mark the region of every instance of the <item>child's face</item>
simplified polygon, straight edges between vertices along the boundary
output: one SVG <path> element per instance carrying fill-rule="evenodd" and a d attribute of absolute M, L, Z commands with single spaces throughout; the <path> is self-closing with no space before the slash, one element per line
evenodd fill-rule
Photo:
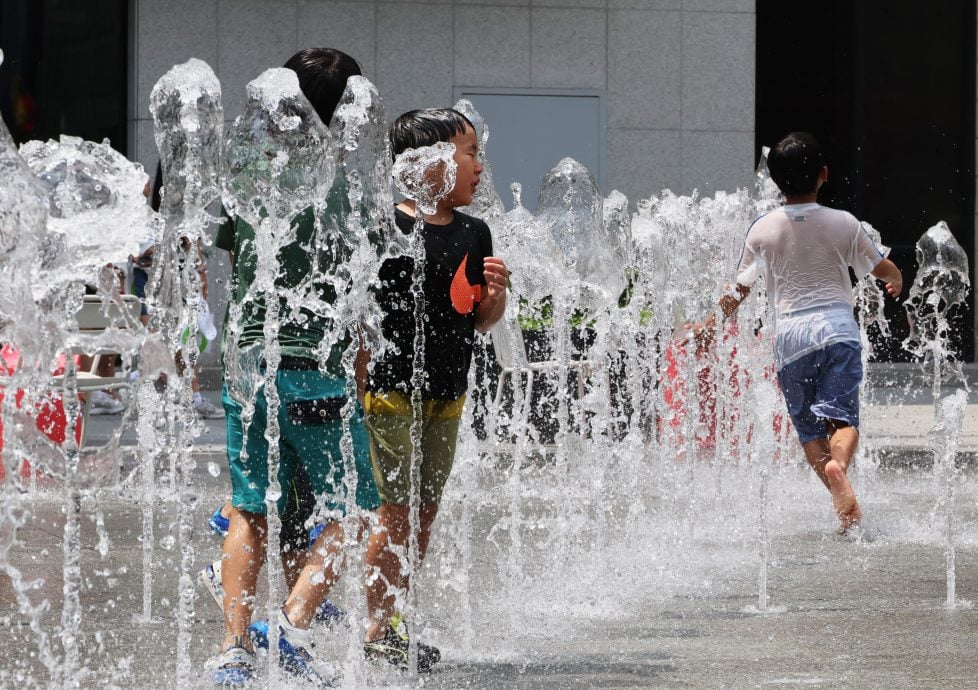
<path fill-rule="evenodd" d="M 471 204 L 483 167 L 479 160 L 479 146 L 475 131 L 472 127 L 467 125 L 464 133 L 458 134 L 449 139 L 449 143 L 454 144 L 455 150 L 454 159 L 457 165 L 456 180 L 453 189 L 445 199 L 444 203 L 447 207 L 452 208 L 467 206 Z"/>

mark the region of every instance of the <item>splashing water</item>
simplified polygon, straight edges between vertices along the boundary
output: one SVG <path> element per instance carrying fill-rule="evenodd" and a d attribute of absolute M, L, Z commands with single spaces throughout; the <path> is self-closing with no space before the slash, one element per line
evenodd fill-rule
<path fill-rule="evenodd" d="M 756 612 L 777 613 L 769 583 L 786 537 L 811 534 L 816 486 L 789 431 L 770 365 L 770 311 L 758 290 L 721 332 L 714 352 L 696 353 L 677 326 L 708 312 L 729 285 L 746 229 L 755 217 L 780 203 L 761 162 L 754 189 L 703 197 L 661 193 L 639 202 L 636 215 L 617 191 L 604 197 L 585 168 L 565 159 L 548 178 L 537 215 L 518 204 L 505 215 L 486 172 L 471 209 L 489 218 L 496 248 L 513 272 L 504 325 L 515 368 L 488 406 L 485 440 L 472 431 L 475 405 L 467 404 L 455 471 L 441 506 L 434 542 L 454 546 L 434 551 L 420 573 L 416 536 L 406 555 L 413 588 L 403 606 L 421 637 L 450 640 L 456 656 L 526 664 L 542 642 L 574 643 L 604 625 L 617 631 L 650 627 L 646 618 L 671 597 L 714 596 L 757 588 Z M 383 111 L 376 90 L 366 79 L 352 78 L 328 130 L 311 111 L 291 76 L 273 71 L 252 82 L 246 112 L 230 130 L 221 152 L 220 88 L 200 63 L 189 64 L 161 82 L 158 134 L 175 155 L 164 163 L 163 222 L 132 202 L 133 226 L 156 236 L 172 274 L 151 291 L 155 336 L 109 329 L 100 342 L 139 355 L 141 379 L 135 391 L 142 486 L 133 487 L 142 506 L 144 574 L 165 569 L 153 560 L 153 498 L 179 502 L 175 527 L 157 525 L 163 547 L 177 547 L 176 658 L 148 682 L 192 684 L 194 647 L 193 624 L 192 545 L 194 428 L 184 380 L 177 377 L 172 359 L 184 328 L 193 328 L 197 296 L 192 257 L 181 238 L 207 239 L 208 205 L 219 187 L 226 210 L 254 225 L 258 276 L 228 319 L 228 391 L 247 408 L 265 387 L 273 408 L 278 328 L 310 313 L 327 318 L 321 359 L 336 345 L 344 346 L 343 367 L 351 374 L 353 350 L 346 335 L 355 324 L 376 353 L 385 347 L 370 289 L 383 258 L 410 251 L 422 276 L 424 255 L 418 227 L 408 240 L 393 227 L 390 179 L 431 208 L 453 183 L 448 146 L 389 164 Z M 82 276 L 81 262 L 95 269 L 101 249 L 75 248 L 48 216 L 52 203 L 2 130 L 0 205 L 0 315 L 4 341 L 22 349 L 27 362 L 5 382 L 36 398 L 50 386 L 50 367 L 58 351 L 84 343 L 69 322 L 81 294 L 69 279 L 61 297 L 29 291 L 40 263 Z M 74 554 L 83 532 L 77 520 L 65 533 L 65 604 L 57 639 L 41 621 L 45 604 L 31 601 L 32 583 L 14 566 L 18 533 L 31 519 L 32 504 L 7 480 L 0 512 L 0 569 L 10 577 L 20 613 L 30 624 L 36 654 L 54 686 L 88 685 L 116 671 L 91 666 L 79 623 L 84 601 L 73 588 L 93 574 Z M 3 400 L 5 474 L 14 476 L 18 459 L 28 456 L 49 475 L 64 476 L 76 466 L 74 488 L 63 497 L 70 518 L 92 502 L 90 489 L 118 484 L 118 479 L 87 474 L 83 449 L 59 448 L 33 430 L 33 420 L 8 397 Z M 961 485 L 953 463 L 964 403 L 961 392 L 943 401 L 932 443 L 939 461 L 949 604 L 954 607 L 954 547 L 967 537 L 952 522 L 955 487 Z M 277 252 L 296 239 L 291 219 L 312 206 L 317 216 L 311 253 L 317 279 L 287 286 L 278 281 Z M 960 294 L 967 266 L 947 259 L 945 237 L 931 254 L 948 276 L 930 281 L 915 302 L 921 331 Z M 857 286 L 861 326 L 882 329 L 880 289 L 870 279 Z M 364 671 L 356 613 L 347 646 L 347 683 L 363 687 L 377 679 Z M 119 549 L 110 518 L 93 508 L 95 560 Z M 357 483 L 349 437 L 351 404 L 343 409 L 348 515 Z M 243 310 L 268 302 L 259 341 L 249 340 L 240 325 Z M 274 558 L 268 560 L 269 613 L 281 602 L 281 572 Z M 270 552 L 276 551 L 280 527 L 271 504 L 283 488 L 268 488 Z M 488 125 L 461 101 L 484 147 Z M 76 212 L 109 219 L 111 207 L 92 203 Z M 169 459 L 176 470 L 168 481 L 151 470 Z M 415 280 L 414 305 L 423 323 L 424 294 Z M 145 580 L 144 613 L 151 611 L 152 580 Z M 346 521 L 346 544 L 357 542 L 354 521 Z M 412 532 L 418 533 L 417 498 L 412 496 Z M 153 385 L 162 372 L 172 384 L 161 392 Z M 472 390 L 496 385 L 473 374 Z M 358 586 L 353 584 L 353 611 L 363 609 Z M 119 666 L 122 685 L 140 676 Z M 269 685 L 280 683 L 272 652 Z M 95 464 L 117 464 L 109 448 Z M 425 353 L 423 328 L 414 352 Z M 938 285 L 944 298 L 926 294 Z M 424 593 L 422 617 L 416 590 Z"/>
<path fill-rule="evenodd" d="M 407 149 L 399 154 L 394 162 L 392 173 L 396 187 L 404 196 L 415 200 L 421 214 L 431 215 L 437 212 L 437 202 L 449 194 L 454 186 L 457 165 L 454 160 L 455 146 L 448 142 L 438 142 L 433 145 Z"/>
<path fill-rule="evenodd" d="M 44 188 L 48 203 L 49 234 L 43 246 L 38 289 L 54 292 L 63 290 L 65 284 L 75 281 L 88 282 L 107 263 L 123 265 L 129 255 L 138 252 L 139 237 L 150 233 L 154 220 L 142 194 L 148 179 L 141 165 L 131 163 L 106 142 L 97 143 L 62 135 L 59 141 L 30 141 L 21 146 L 20 152 Z M 44 293 L 34 295 L 39 301 L 45 297 Z"/>
<path fill-rule="evenodd" d="M 939 401 L 934 426 L 929 435 L 929 440 L 934 452 L 934 467 L 942 486 L 940 493 L 940 503 L 943 508 L 946 568 L 946 606 L 950 609 L 956 608 L 956 578 L 954 520 L 955 486 L 958 478 L 957 453 L 967 402 L 967 393 L 961 389 Z"/>
<path fill-rule="evenodd" d="M 192 481 L 194 443 L 202 428 L 193 411 L 193 380 L 199 354 L 198 327 L 203 308 L 198 249 L 212 220 L 206 208 L 219 198 L 222 168 L 223 116 L 220 85 L 210 66 L 202 61 L 195 59 L 174 66 L 155 84 L 149 99 L 163 180 L 160 211 L 164 224 L 154 252 L 154 270 L 147 288 L 148 302 L 156 307 L 152 325 L 168 336 L 168 346 L 172 357 L 186 362 L 179 379 L 169 377 L 163 409 L 166 420 L 164 443 L 171 456 L 171 493 L 177 504 L 177 541 L 180 553 L 180 570 L 178 580 L 176 677 L 181 684 L 191 681 L 191 631 L 195 616 L 194 607 L 192 521 L 197 497 Z M 144 620 L 151 620 L 152 500 L 144 502 Z M 144 383 L 138 401 L 149 406 L 154 403 L 150 386 Z M 153 485 L 154 464 L 144 466 L 145 486 Z M 144 430 L 147 441 L 151 435 Z"/>
<path fill-rule="evenodd" d="M 459 112 L 472 122 L 476 133 L 479 161 L 483 168 L 480 178 L 480 183 L 475 192 L 472 202 L 469 206 L 460 208 L 462 212 L 484 220 L 492 226 L 492 221 L 505 213 L 502 201 L 493 184 L 492 168 L 487 156 L 487 146 L 489 139 L 489 129 L 484 119 L 468 99 L 460 99 L 454 106 L 454 110 Z"/>
<path fill-rule="evenodd" d="M 245 438 L 255 411 L 255 398 L 240 399 L 242 391 L 255 389 L 259 364 L 264 365 L 263 390 L 267 407 L 265 437 L 268 442 L 267 461 L 269 483 L 265 498 L 268 521 L 268 552 L 280 552 L 281 521 L 278 512 L 278 501 L 283 492 L 278 479 L 281 456 L 279 416 L 280 402 L 276 382 L 281 356 L 278 339 L 280 313 L 289 296 L 279 288 L 279 251 L 296 240 L 290 220 L 309 207 L 320 207 L 326 198 L 335 176 L 332 136 L 300 89 L 294 71 L 273 67 L 247 85 L 248 99 L 244 115 L 238 118 L 228 134 L 225 149 L 227 173 L 223 197 L 225 206 L 232 214 L 244 218 L 255 230 L 255 252 L 257 260 L 255 277 L 242 303 L 267 295 L 259 363 L 257 345 L 250 348 L 254 353 L 246 370 L 240 366 L 240 325 L 241 303 L 232 309 L 226 358 L 229 390 L 234 390 L 243 408 L 242 419 Z M 279 602 L 283 600 L 281 563 L 275 558 L 266 558 L 269 592 L 268 621 L 277 621 Z M 277 625 L 269 625 L 269 682 L 274 684 L 279 676 Z"/>
<path fill-rule="evenodd" d="M 963 304 L 970 287 L 970 276 L 967 255 L 956 240 L 945 222 L 941 222 L 927 230 L 917 243 L 916 252 L 918 271 L 905 305 L 910 325 L 910 332 L 903 347 L 916 357 L 931 360 L 934 369 L 933 386 L 935 405 L 940 397 L 940 384 L 945 366 L 949 365 L 962 381 L 960 366 L 950 346 L 950 336 L 948 314 L 956 307 Z"/>

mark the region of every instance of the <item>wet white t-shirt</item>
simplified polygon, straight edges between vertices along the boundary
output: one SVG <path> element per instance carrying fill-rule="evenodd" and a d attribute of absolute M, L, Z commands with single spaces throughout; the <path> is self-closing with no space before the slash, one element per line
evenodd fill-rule
<path fill-rule="evenodd" d="M 775 357 L 778 368 L 807 354 L 837 342 L 859 342 L 859 331 L 853 315 L 853 291 L 848 268 L 852 268 L 858 279 L 870 273 L 884 257 L 856 218 L 847 212 L 811 203 L 785 206 L 765 215 L 754 222 L 748 231 L 736 281 L 749 287 L 760 275 L 764 278 L 769 298 L 775 310 Z"/>

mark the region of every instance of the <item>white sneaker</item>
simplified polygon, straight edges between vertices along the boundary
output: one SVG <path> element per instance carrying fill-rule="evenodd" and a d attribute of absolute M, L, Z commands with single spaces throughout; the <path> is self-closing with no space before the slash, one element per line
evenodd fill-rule
<path fill-rule="evenodd" d="M 212 682 L 220 687 L 244 687 L 250 684 L 256 669 L 256 661 L 255 654 L 241 647 L 235 646 L 207 660 L 204 664 L 204 668 L 208 673 Z"/>
<path fill-rule="evenodd" d="M 279 665 L 289 674 L 320 688 L 336 687 L 342 679 L 338 668 L 332 664 L 311 654 L 309 649 L 312 645 L 309 631 L 291 626 L 284 614 L 280 614 L 279 635 Z"/>
<path fill-rule="evenodd" d="M 223 611 L 224 593 L 222 582 L 222 561 L 218 560 L 208 565 L 199 573 L 199 580 L 201 584 L 212 596 L 220 609 Z"/>
<path fill-rule="evenodd" d="M 90 415 L 114 415 L 121 414 L 125 409 L 125 405 L 119 400 L 104 391 L 94 391 L 91 395 Z"/>
<path fill-rule="evenodd" d="M 221 419 L 225 418 L 225 413 L 223 409 L 217 407 L 207 400 L 203 400 L 200 404 L 195 405 L 195 411 L 200 418 L 205 419 Z"/>

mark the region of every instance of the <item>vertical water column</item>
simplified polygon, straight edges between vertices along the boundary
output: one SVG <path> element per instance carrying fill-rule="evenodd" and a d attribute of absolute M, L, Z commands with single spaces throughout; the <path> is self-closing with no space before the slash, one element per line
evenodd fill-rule
<path fill-rule="evenodd" d="M 343 429 L 341 443 L 344 477 L 346 517 L 343 522 L 345 549 L 352 550 L 361 544 L 352 558 L 342 555 L 352 573 L 361 573 L 364 566 L 360 534 L 363 527 L 363 515 L 355 501 L 360 482 L 372 480 L 358 475 L 351 427 L 358 412 L 358 367 L 362 367 L 363 350 L 379 354 L 386 346 L 381 329 L 382 313 L 370 290 L 385 258 L 398 255 L 409 249 L 407 238 L 394 226 L 391 169 L 385 112 L 375 85 L 362 76 L 352 76 L 348 80 L 330 126 L 336 149 L 336 175 L 316 241 L 317 249 L 330 258 L 314 271 L 316 279 L 332 286 L 336 299 L 332 304 L 317 305 L 316 309 L 333 314 L 333 332 L 327 335 L 324 347 L 350 335 L 350 341 L 343 357 L 348 402 L 341 411 Z M 349 608 L 352 624 L 347 646 L 346 683 L 365 685 L 367 680 L 363 671 L 363 647 L 356 613 L 365 607 L 363 587 L 353 587 L 354 600 Z M 338 563 L 332 570 L 339 572 Z"/>
<path fill-rule="evenodd" d="M 945 222 L 941 221 L 927 230 L 916 245 L 918 271 L 905 304 L 910 323 L 910 332 L 903 346 L 912 354 L 925 360 L 932 359 L 932 392 L 935 410 L 935 425 L 930 441 L 935 454 L 934 471 L 942 485 L 940 492 L 945 518 L 945 547 L 948 607 L 955 606 L 955 554 L 953 529 L 955 457 L 967 396 L 961 391 L 942 402 L 940 397 L 946 368 L 950 368 L 960 381 L 964 381 L 960 364 L 950 344 L 951 332 L 950 312 L 963 305 L 970 286 L 970 275 L 967 255 L 958 243 Z"/>
<path fill-rule="evenodd" d="M 602 312 L 608 303 L 607 292 L 614 292 L 615 301 L 624 287 L 623 262 L 615 254 L 615 238 L 606 237 L 602 195 L 588 169 L 572 158 L 564 158 L 543 179 L 538 199 L 537 219 L 548 229 L 559 251 L 558 256 L 538 258 L 562 264 L 564 281 L 550 287 L 552 304 L 553 363 L 557 376 L 557 427 L 554 439 L 557 468 L 567 486 L 575 486 L 576 481 L 589 472 L 583 405 L 589 346 L 589 333 L 595 328 L 606 328 L 607 315 Z M 588 503 L 587 499 L 579 501 L 558 501 L 558 530 L 556 552 L 573 559 L 572 544 L 582 536 L 578 525 L 587 523 Z M 571 395 L 570 372 L 574 370 L 577 395 Z M 616 289 L 605 284 L 611 276 L 619 276 Z M 575 332 L 580 336 L 575 344 L 573 336 Z"/>
<path fill-rule="evenodd" d="M 420 521 L 420 467 L 423 460 L 422 435 L 423 419 L 423 394 L 425 386 L 425 334 L 426 310 L 424 289 L 426 254 L 425 245 L 424 216 L 436 214 L 438 202 L 454 188 L 457 165 L 454 159 L 455 145 L 447 142 L 438 142 L 432 145 L 406 150 L 399 154 L 394 162 L 392 174 L 398 190 L 407 197 L 416 201 L 416 218 L 412 229 L 410 254 L 413 260 L 411 294 L 414 308 L 415 330 L 413 342 L 413 365 L 411 383 L 412 424 L 410 429 L 411 449 L 409 472 L 409 485 L 411 489 L 409 509 L 408 573 L 409 583 L 404 612 L 409 619 L 415 616 L 417 604 L 416 585 L 420 559 L 419 545 Z M 416 636 L 410 636 L 408 667 L 413 678 L 417 675 L 418 652 Z"/>
<path fill-rule="evenodd" d="M 955 493 L 955 484 L 958 478 L 956 459 L 959 439 L 963 424 L 964 413 L 967 406 L 967 393 L 960 389 L 940 401 L 934 427 L 929 435 L 934 454 L 934 467 L 941 481 L 940 502 L 943 506 L 946 570 L 946 607 L 952 609 L 956 607 L 956 561 L 954 527 Z"/>
<path fill-rule="evenodd" d="M 870 274 L 861 278 L 854 288 L 854 305 L 858 314 L 863 372 L 868 371 L 868 365 L 873 357 L 875 350 L 874 340 L 884 341 L 890 337 L 889 323 L 884 312 L 885 303 L 884 294 L 878 285 L 875 277 Z M 862 478 L 867 478 L 871 474 L 865 470 L 877 468 L 878 463 L 872 441 L 869 437 L 873 434 L 862 434 L 857 452 L 857 458 L 864 459 L 869 462 L 856 462 L 856 467 Z M 884 258 L 890 255 L 890 248 L 883 244 L 880 233 L 868 223 L 862 222 L 863 228 L 879 249 Z M 864 376 L 860 389 L 860 398 L 865 400 L 868 387 L 868 378 Z"/>
<path fill-rule="evenodd" d="M 76 333 L 75 316 L 82 306 L 86 284 L 98 286 L 104 298 L 119 297 L 112 271 L 104 269 L 107 264 L 121 265 L 139 244 L 127 233 L 144 225 L 149 215 L 142 193 L 147 179 L 141 167 L 128 161 L 107 144 L 90 142 L 64 135 L 58 140 L 25 142 L 20 151 L 43 190 L 48 209 L 47 232 L 42 235 L 39 255 L 31 265 L 39 274 L 28 277 L 36 303 L 43 305 L 44 320 L 33 337 L 19 344 L 27 366 L 49 374 L 56 353 L 65 353 L 65 368 L 58 385 L 65 415 L 67 437 L 57 450 L 62 460 L 52 474 L 63 480 L 63 508 L 65 515 L 63 547 L 63 597 L 60 632 L 65 655 L 60 671 L 61 683 L 72 688 L 84 682 L 86 672 L 81 661 L 81 569 L 80 514 L 83 488 L 94 486 L 105 477 L 81 475 L 81 449 L 73 432 L 83 423 L 82 407 L 78 396 L 76 352 L 94 354 L 97 349 L 123 353 L 130 357 L 138 342 L 110 330 L 95 339 Z M 22 404 L 32 408 L 38 392 L 51 384 L 50 379 L 33 382 Z M 118 433 L 101 456 L 110 464 L 118 465 Z M 30 429 L 36 422 L 28 417 Z"/>
<path fill-rule="evenodd" d="M 530 425 L 530 410 L 535 373 L 528 363 L 520 323 L 520 312 L 524 305 L 535 304 L 549 295 L 554 285 L 563 283 L 553 272 L 554 263 L 539 261 L 538 257 L 552 257 L 560 254 L 548 229 L 540 223 L 521 205 L 521 185 L 512 183 L 513 210 L 492 221 L 494 251 L 505 258 L 510 274 L 510 296 L 502 319 L 491 330 L 494 351 L 498 353 L 497 364 L 508 372 L 500 371 L 500 379 L 488 408 L 487 421 L 488 442 L 506 448 L 511 459 L 505 484 L 509 526 L 510 552 L 505 564 L 508 596 L 507 612 L 511 629 L 515 630 L 521 609 L 523 576 L 521 528 L 522 470 L 524 459 L 528 456 L 534 435 Z M 466 636 L 473 636 L 469 593 L 462 589 Z M 466 525 L 465 539 L 469 542 L 468 528 L 471 524 L 472 501 L 463 501 L 461 507 Z M 503 387 L 507 377 L 512 391 L 511 400 L 506 399 Z M 485 183 L 484 178 L 480 183 L 480 191 Z M 553 280 L 547 280 L 548 271 Z"/>
<path fill-rule="evenodd" d="M 0 219 L 0 340 L 19 351 L 22 367 L 10 373 L 3 362 L 5 392 L 0 410 L 3 420 L 3 467 L 5 478 L 0 485 L 0 571 L 9 578 L 20 614 L 27 618 L 35 640 L 36 654 L 47 671 L 51 686 L 60 684 L 62 663 L 52 648 L 47 631 L 40 625 L 40 618 L 46 607 L 46 601 L 35 607 L 29 596 L 34 584 L 24 580 L 22 574 L 10 560 L 10 552 L 17 542 L 17 532 L 29 516 L 16 482 L 17 470 L 26 454 L 17 427 L 31 428 L 29 419 L 22 424 L 14 423 L 20 416 L 13 391 L 30 389 L 41 385 L 47 370 L 40 367 L 44 353 L 38 357 L 28 345 L 43 332 L 41 321 L 31 290 L 30 274 L 39 261 L 39 247 L 47 237 L 47 216 L 43 191 L 20 155 L 4 123 L 0 120 Z M 0 64 L 4 56 L 0 50 Z"/>
<path fill-rule="evenodd" d="M 172 394 L 165 409 L 172 417 L 166 445 L 176 450 L 178 471 L 173 478 L 172 492 L 178 507 L 177 543 L 180 553 L 178 586 L 176 672 L 178 683 L 190 682 L 191 672 L 190 647 L 194 610 L 192 524 L 197 497 L 192 485 L 194 439 L 202 428 L 194 413 L 192 383 L 198 356 L 198 319 L 202 298 L 199 270 L 199 245 L 205 236 L 206 227 L 214 220 L 205 209 L 219 198 L 223 133 L 223 113 L 220 83 L 210 67 L 202 61 L 193 59 L 172 68 L 156 83 L 149 97 L 163 178 L 160 212 L 163 218 L 163 231 L 155 253 L 154 279 L 148 291 L 157 308 L 153 321 L 162 329 L 173 354 L 182 356 L 184 365 L 179 387 L 167 385 Z M 151 528 L 153 496 L 146 496 L 144 524 Z M 143 472 L 153 474 L 154 466 L 148 465 Z M 149 614 L 144 592 L 144 614 Z"/>
<path fill-rule="evenodd" d="M 958 243 L 945 222 L 941 221 L 925 232 L 917 242 L 916 249 L 918 271 L 905 303 L 905 308 L 909 318 L 910 332 L 903 345 L 910 353 L 925 360 L 930 359 L 932 366 L 932 393 L 936 412 L 939 404 L 942 382 L 948 365 L 961 379 L 960 364 L 950 346 L 951 326 L 948 316 L 954 308 L 963 304 L 970 287 L 970 278 L 967 255 Z"/>
<path fill-rule="evenodd" d="M 260 387 L 266 402 L 266 426 L 264 436 L 268 444 L 268 487 L 265 498 L 267 513 L 267 553 L 279 554 L 281 526 L 277 503 L 283 491 L 278 479 L 280 460 L 279 397 L 276 382 L 281 356 L 278 337 L 282 304 L 298 304 L 298 297 L 280 282 L 279 250 L 297 240 L 291 221 L 305 209 L 322 207 L 334 179 L 336 162 L 331 133 L 301 91 L 295 71 L 273 67 L 248 84 L 245 113 L 237 118 L 227 135 L 224 152 L 226 173 L 222 196 L 227 212 L 248 222 L 255 231 L 254 248 L 257 258 L 255 278 L 242 302 L 263 302 L 265 310 L 261 347 L 251 348 L 243 368 L 239 351 L 240 323 L 230 329 L 226 352 L 231 353 L 231 366 L 226 368 L 229 388 L 246 410 L 242 417 L 246 424 L 254 409 L 254 395 Z M 276 557 L 266 558 L 269 599 L 269 685 L 278 684 L 278 613 L 283 599 L 281 562 Z M 261 363 L 266 368 L 260 382 L 249 378 L 257 374 Z M 240 303 L 232 317 L 241 315 Z"/>

